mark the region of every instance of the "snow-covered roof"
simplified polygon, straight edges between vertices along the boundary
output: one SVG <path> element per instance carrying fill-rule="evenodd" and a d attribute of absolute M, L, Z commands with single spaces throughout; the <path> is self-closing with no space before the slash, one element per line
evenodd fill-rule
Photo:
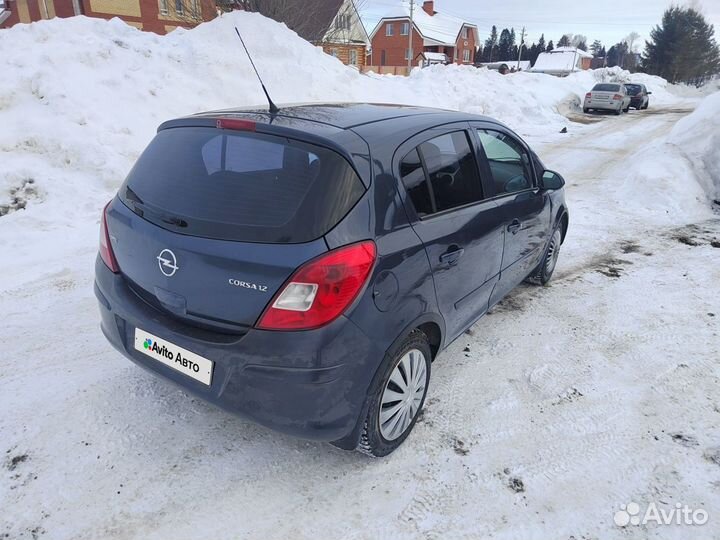
<path fill-rule="evenodd" d="M 463 26 L 467 26 L 475 35 L 475 42 L 479 40 L 476 25 L 467 22 L 460 18 L 436 12 L 432 17 L 420 7 L 416 7 L 413 13 L 413 21 L 416 28 L 423 38 L 426 45 L 456 46 L 456 42 Z M 369 37 L 372 39 L 382 24 L 388 20 L 409 19 L 410 14 L 408 6 L 399 6 L 392 9 L 382 17 Z"/>
<path fill-rule="evenodd" d="M 575 47 L 571 47 L 567 46 L 568 47 L 558 47 L 549 52 L 556 53 L 569 52 L 574 54 L 576 53 L 580 56 L 586 58 L 592 58 L 593 56 L 591 53 Z"/>
<path fill-rule="evenodd" d="M 510 69 L 514 68 L 518 68 L 518 60 L 508 60 L 506 61 L 495 61 L 487 63 L 481 63 L 480 65 L 488 68 L 489 69 L 499 69 L 503 64 L 507 65 Z M 519 69 L 525 71 L 531 69 L 531 61 L 520 61 Z"/>
<path fill-rule="evenodd" d="M 443 53 L 431 52 L 424 52 L 422 53 L 426 60 L 433 61 L 440 61 L 442 62 L 447 61 L 447 55 Z"/>
<path fill-rule="evenodd" d="M 582 58 L 592 58 L 591 54 L 573 47 L 561 47 L 549 52 L 540 53 L 531 71 L 558 74 L 567 73 L 581 69 L 580 62 Z"/>

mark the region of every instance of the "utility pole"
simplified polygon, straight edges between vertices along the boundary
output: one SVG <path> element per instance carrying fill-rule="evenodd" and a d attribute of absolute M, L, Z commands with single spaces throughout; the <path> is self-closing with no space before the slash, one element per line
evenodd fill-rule
<path fill-rule="evenodd" d="M 409 43 L 408 47 L 409 51 L 408 58 L 408 76 L 412 68 L 413 54 L 413 38 L 414 16 L 414 0 L 410 0 L 410 19 L 408 35 L 409 35 Z"/>
<path fill-rule="evenodd" d="M 520 44 L 519 47 L 519 51 L 517 67 L 517 71 L 520 71 L 520 65 L 522 54 L 522 50 L 524 42 L 524 37 L 526 29 L 524 26 L 522 29 Z"/>

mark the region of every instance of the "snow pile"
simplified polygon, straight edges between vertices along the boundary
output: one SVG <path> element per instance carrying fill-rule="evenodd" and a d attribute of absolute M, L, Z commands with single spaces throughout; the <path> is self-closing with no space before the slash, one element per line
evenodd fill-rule
<path fill-rule="evenodd" d="M 680 120 L 674 127 L 667 141 L 678 146 L 698 170 L 700 179 L 703 183 L 708 195 L 715 200 L 720 200 L 720 91 L 705 98 L 693 113 Z"/>
<path fill-rule="evenodd" d="M 68 230 L 87 240 L 87 250 L 93 250 L 99 209 L 113 194 L 162 121 L 200 111 L 263 104 L 265 99 L 233 29 L 238 26 L 276 103 L 336 101 L 392 102 L 449 108 L 496 117 L 526 137 L 556 133 L 570 122 L 560 113 L 568 107 L 577 108 L 584 93 L 600 80 L 630 78 L 619 69 L 577 73 L 563 79 L 526 72 L 505 76 L 493 71 L 465 66 L 437 66 L 413 72 L 411 78 L 360 74 L 303 40 L 284 26 L 257 14 L 236 12 L 202 25 L 191 31 L 177 30 L 166 36 L 142 32 L 117 20 L 107 21 L 82 17 L 50 20 L 0 31 L 0 50 L 23 53 L 0 55 L 0 156 L 0 215 L 3 231 L 0 246 L 20 263 L 38 260 L 33 245 L 36 236 L 42 235 L 46 259 L 64 253 Z M 648 83 L 656 102 L 669 103 L 676 99 L 663 79 L 653 78 Z"/>

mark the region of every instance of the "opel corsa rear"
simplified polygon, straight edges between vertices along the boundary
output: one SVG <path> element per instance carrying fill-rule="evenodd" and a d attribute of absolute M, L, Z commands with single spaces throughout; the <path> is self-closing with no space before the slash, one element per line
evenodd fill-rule
<path fill-rule="evenodd" d="M 545 170 L 537 156 L 511 131 L 490 119 L 431 109 L 357 104 L 289 107 L 274 115 L 258 111 L 219 111 L 165 122 L 102 214 L 95 286 L 105 337 L 130 360 L 210 402 L 282 432 L 380 456 L 397 449 L 413 428 L 429 387 L 431 360 L 524 278 L 545 284 L 551 277 L 568 224 L 560 175 Z"/>

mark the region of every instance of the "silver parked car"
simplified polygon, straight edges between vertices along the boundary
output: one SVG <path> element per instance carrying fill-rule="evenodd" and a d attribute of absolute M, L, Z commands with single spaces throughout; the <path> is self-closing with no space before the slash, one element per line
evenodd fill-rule
<path fill-rule="evenodd" d="M 631 101 L 631 97 L 628 93 L 625 85 L 616 83 L 599 83 L 594 86 L 592 90 L 585 95 L 583 108 L 583 112 L 587 113 L 592 110 L 606 110 L 613 111 L 618 115 L 629 111 Z"/>

